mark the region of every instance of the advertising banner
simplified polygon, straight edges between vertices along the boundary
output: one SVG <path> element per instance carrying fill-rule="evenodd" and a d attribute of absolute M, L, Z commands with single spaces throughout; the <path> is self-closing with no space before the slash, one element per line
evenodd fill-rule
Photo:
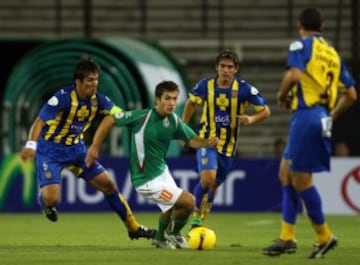
<path fill-rule="evenodd" d="M 314 182 L 320 193 L 322 198 L 323 209 L 325 213 L 334 214 L 360 214 L 360 158 L 333 158 L 331 162 L 331 172 L 323 173 L 314 175 Z"/>
<path fill-rule="evenodd" d="M 213 207 L 213 211 L 244 212 L 267 212 L 280 211 L 282 194 L 278 174 L 279 159 L 236 159 L 232 168 L 225 181 L 218 191 Z M 331 173 L 314 174 L 314 182 L 321 195 L 323 208 L 326 214 L 360 214 L 360 158 L 333 158 L 331 162 L 332 168 Z M 0 158 L 0 212 L 40 212 L 39 206 L 36 201 L 38 190 L 36 180 L 36 169 L 32 163 L 22 163 L 18 155 L 14 154 Z M 81 179 L 76 179 L 70 172 L 66 172 L 63 178 L 62 187 L 62 200 L 58 210 L 63 211 L 87 212 L 92 211 L 110 211 L 102 193 L 94 189 Z M 103 157 L 99 160 L 107 169 L 110 175 L 114 180 L 119 190 L 129 202 L 134 211 L 159 211 L 156 205 L 149 202 L 136 192 L 131 184 L 129 169 L 129 162 L 128 158 L 110 157 Z M 193 156 L 168 159 L 168 164 L 171 172 L 178 185 L 186 190 L 192 191 L 199 180 L 196 171 L 196 162 Z"/>
<path fill-rule="evenodd" d="M 213 211 L 239 211 L 250 212 L 279 211 L 281 204 L 281 187 L 277 177 L 279 163 L 279 159 L 236 159 L 233 167 L 226 180 L 218 191 L 213 207 Z M 0 159 L 0 212 L 28 212 L 40 210 L 36 200 L 37 194 L 36 171 L 32 163 L 23 164 L 18 155 L 10 155 Z M 77 179 L 68 171 L 63 177 L 62 188 L 62 201 L 57 210 L 64 211 L 110 211 L 102 193 L 94 189 L 81 179 Z M 129 162 L 128 158 L 110 157 L 104 157 L 100 160 L 115 181 L 118 189 L 129 202 L 134 211 L 159 211 L 156 205 L 151 204 L 135 191 L 132 187 L 129 172 Z M 179 186 L 186 190 L 192 191 L 199 180 L 196 171 L 196 162 L 194 156 L 187 157 L 168 159 L 169 169 Z"/>

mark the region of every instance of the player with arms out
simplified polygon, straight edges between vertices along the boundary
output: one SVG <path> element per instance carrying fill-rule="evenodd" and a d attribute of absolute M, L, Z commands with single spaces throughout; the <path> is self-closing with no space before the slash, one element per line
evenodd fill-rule
<path fill-rule="evenodd" d="M 159 217 L 158 228 L 154 243 L 157 248 L 166 248 L 170 249 L 179 248 L 189 248 L 187 241 L 181 234 L 181 229 L 186 225 L 188 218 L 194 210 L 195 202 L 193 195 L 187 191 L 183 190 L 177 186 L 167 166 L 165 159 L 171 140 L 176 139 L 184 141 L 192 148 L 208 147 L 212 148 L 216 147 L 218 140 L 216 137 L 208 139 L 201 138 L 174 113 L 177 105 L 179 90 L 177 84 L 171 81 L 163 81 L 156 86 L 155 91 L 155 95 L 156 107 L 148 109 L 128 111 L 105 117 L 99 126 L 94 136 L 92 145 L 89 148 L 88 155 L 86 160 L 89 166 L 98 157 L 100 147 L 106 136 L 109 132 L 112 126 L 127 126 L 131 132 L 131 162 L 130 166 L 132 183 L 136 190 L 146 198 L 156 203 L 162 212 Z"/>
<path fill-rule="evenodd" d="M 315 241 L 313 250 L 309 257 L 310 259 L 320 258 L 331 249 L 337 245 L 338 239 L 331 231 L 325 220 L 320 194 L 313 184 L 313 173 L 330 170 L 332 122 L 356 100 L 357 96 L 353 80 L 348 72 L 344 63 L 337 51 L 327 42 L 321 34 L 322 26 L 322 17 L 317 9 L 307 8 L 301 12 L 297 22 L 299 34 L 301 38 L 290 44 L 286 70 L 277 96 L 279 107 L 291 109 L 292 113 L 289 129 L 289 138 L 280 165 L 279 177 L 283 187 L 282 214 L 282 223 L 280 236 L 274 243 L 262 250 L 264 255 L 274 256 L 286 253 L 295 253 L 297 246 L 295 236 L 296 218 L 300 201 L 304 203 L 306 211 L 315 232 Z M 342 90 L 343 94 L 338 101 L 339 86 Z"/>
<path fill-rule="evenodd" d="M 234 160 L 237 143 L 237 139 L 239 124 L 246 125 L 250 125 L 261 121 L 269 117 L 271 113 L 264 99 L 255 87 L 235 76 L 239 69 L 239 60 L 236 54 L 229 50 L 224 50 L 217 56 L 215 64 L 217 75 L 214 77 L 204 79 L 198 82 L 195 87 L 191 90 L 183 112 L 183 121 L 187 123 L 190 119 L 196 110 L 197 106 L 202 106 L 202 113 L 200 123 L 197 129 L 199 137 L 206 139 L 217 136 L 220 140 L 216 149 L 212 148 L 202 148 L 197 150 L 197 155 L 198 171 L 200 175 L 200 180 L 195 188 L 194 193 L 196 200 L 196 209 L 191 223 L 191 227 L 201 226 L 206 218 L 211 208 L 218 187 L 224 182 Z M 247 107 L 252 107 L 254 111 L 251 115 L 246 114 Z"/>
<path fill-rule="evenodd" d="M 62 88 L 55 93 L 42 108 L 32 125 L 26 144 L 21 153 L 22 160 L 26 161 L 35 157 L 38 181 L 41 190 L 39 194 L 38 201 L 46 217 L 53 222 L 58 221 L 58 215 L 55 207 L 61 202 L 61 186 L 63 170 L 70 170 L 77 178 L 81 178 L 98 190 L 104 193 L 105 198 L 112 209 L 116 212 L 127 227 L 129 238 L 136 239 L 142 237 L 150 239 L 155 236 L 156 230 L 150 229 L 138 224 L 127 202 L 116 189 L 114 183 L 102 165 L 97 160 L 88 168 L 85 163 L 87 149 L 83 141 L 83 134 L 90 126 L 92 121 L 99 112 L 106 115 L 122 112 L 120 108 L 115 105 L 110 99 L 97 92 L 100 69 L 98 64 L 90 60 L 84 59 L 77 63 L 74 74 L 74 84 Z"/>

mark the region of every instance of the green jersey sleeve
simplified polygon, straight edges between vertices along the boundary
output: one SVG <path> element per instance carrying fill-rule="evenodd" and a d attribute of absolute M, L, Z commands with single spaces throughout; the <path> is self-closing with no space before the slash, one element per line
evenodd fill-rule
<path fill-rule="evenodd" d="M 191 139 L 197 135 L 192 128 L 191 128 L 186 124 L 178 117 L 177 116 L 178 122 L 178 124 L 177 129 L 175 134 L 175 138 L 187 142 Z"/>
<path fill-rule="evenodd" d="M 124 111 L 117 113 L 116 112 L 113 116 L 115 120 L 115 125 L 119 127 L 121 126 L 125 126 L 132 127 L 138 124 L 139 122 L 139 120 L 143 120 L 148 110 L 134 110 L 130 111 Z"/>

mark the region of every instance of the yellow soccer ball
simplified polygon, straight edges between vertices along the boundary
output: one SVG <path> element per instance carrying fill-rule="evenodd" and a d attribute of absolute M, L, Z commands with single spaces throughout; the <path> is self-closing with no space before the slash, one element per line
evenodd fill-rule
<path fill-rule="evenodd" d="M 190 230 L 188 234 L 188 243 L 191 248 L 191 249 L 198 250 L 208 250 L 214 248 L 214 247 L 216 243 L 216 235 L 214 231 L 206 227 L 202 226 L 201 227 L 197 227 Z"/>

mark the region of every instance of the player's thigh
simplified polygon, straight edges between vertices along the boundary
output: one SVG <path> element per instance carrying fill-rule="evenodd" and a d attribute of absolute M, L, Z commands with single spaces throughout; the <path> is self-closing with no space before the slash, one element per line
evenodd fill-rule
<path fill-rule="evenodd" d="M 50 185 L 46 185 L 41 188 L 41 195 L 43 200 L 48 203 L 59 203 L 61 199 L 61 188 L 60 184 L 48 184 Z"/>
<path fill-rule="evenodd" d="M 183 191 L 176 202 L 175 205 L 177 208 L 185 208 L 190 210 L 188 211 L 193 211 L 195 207 L 195 198 L 190 192 L 186 191 L 183 190 Z"/>
<path fill-rule="evenodd" d="M 292 180 L 292 184 L 296 191 L 300 192 L 304 191 L 313 186 L 313 178 L 311 173 L 307 172 L 308 173 L 302 172 L 298 172 L 294 171 L 291 176 Z"/>

